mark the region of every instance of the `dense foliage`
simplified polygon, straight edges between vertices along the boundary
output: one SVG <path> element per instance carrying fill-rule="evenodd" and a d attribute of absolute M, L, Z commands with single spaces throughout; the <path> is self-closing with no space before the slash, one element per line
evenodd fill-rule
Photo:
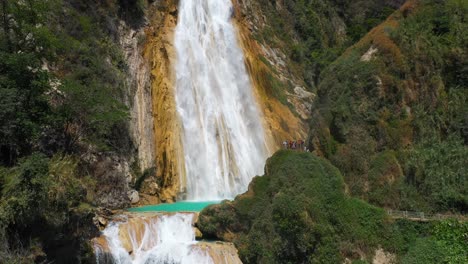
<path fill-rule="evenodd" d="M 410 246 L 408 252 L 401 258 L 401 262 L 406 264 L 443 263 L 455 264 L 468 262 L 468 248 L 466 247 L 468 230 L 468 223 L 464 222 L 459 222 L 451 220 L 447 220 L 433 225 L 427 230 L 425 235 L 414 236 L 414 239 L 410 240 Z"/>
<path fill-rule="evenodd" d="M 467 259 L 468 250 L 466 246 L 468 224 L 451 220 L 430 223 L 388 219 L 384 211 L 363 201 L 346 195 L 343 179 L 338 170 L 327 161 L 312 154 L 289 151 L 280 151 L 268 160 L 264 176 L 254 178 L 247 192 L 239 196 L 232 202 L 226 201 L 221 204 L 208 207 L 201 212 L 198 222 L 198 226 L 205 236 L 231 241 L 235 243 L 243 263 L 342 263 L 345 259 L 358 263 L 371 263 L 377 249 L 384 249 L 389 256 L 399 263 L 464 263 Z"/>
<path fill-rule="evenodd" d="M 0 180 L 2 184 L 0 207 L 0 260 L 4 263 L 31 263 L 49 260 L 53 260 L 59 263 L 74 263 L 89 262 L 93 257 L 87 245 L 87 239 L 97 233 L 97 228 L 91 225 L 93 216 L 91 208 L 85 203 L 87 194 L 85 182 L 91 179 L 77 177 L 77 161 L 70 157 L 55 158 L 51 160 L 42 154 L 35 153 L 22 159 L 17 166 L 11 169 L 0 169 Z"/>
<path fill-rule="evenodd" d="M 468 32 L 467 22 L 468 6 L 466 1 L 453 0 L 447 1 L 429 1 L 409 1 L 385 22 L 374 29 L 327 68 L 322 75 L 318 89 L 318 100 L 314 103 L 310 137 L 311 148 L 337 166 L 343 174 L 352 194 L 363 198 L 379 206 L 420 211 L 443 211 L 464 212 L 468 211 L 468 159 L 467 135 L 468 119 L 467 58 Z"/>
<path fill-rule="evenodd" d="M 115 32 L 106 32 L 101 23 L 107 18 L 93 9 L 97 6 L 83 4 L 78 1 L 61 2 L 56 0 L 46 1 L 2 1 L 2 27 L 0 39 L 0 98 L 2 106 L 0 114 L 0 163 L 9 166 L 14 165 L 17 159 L 39 150 L 62 150 L 69 152 L 76 150 L 78 139 L 84 138 L 102 147 L 115 145 L 118 138 L 111 136 L 113 127 L 119 125 L 126 117 L 124 106 L 119 102 L 123 96 L 122 75 L 125 65 L 121 55 L 112 39 L 112 34 L 116 34 L 116 28 L 110 29 Z M 83 10 L 93 10 L 85 15 Z"/>
<path fill-rule="evenodd" d="M 247 193 L 239 196 L 232 202 L 226 202 L 208 208 L 202 211 L 198 223 L 200 229 L 204 234 L 235 242 L 244 263 L 341 263 L 343 255 L 352 258 L 358 249 L 368 252 L 382 244 L 386 244 L 391 234 L 387 228 L 385 214 L 382 210 L 371 206 L 359 200 L 344 195 L 344 182 L 338 170 L 326 161 L 311 154 L 288 151 L 280 151 L 268 160 L 264 177 L 256 177 L 252 182 Z"/>
<path fill-rule="evenodd" d="M 87 260 L 89 251 L 84 242 L 97 231 L 93 229 L 91 209 L 88 203 L 92 202 L 96 183 L 81 166 L 78 156 L 82 154 L 84 149 L 92 148 L 101 151 L 118 151 L 125 152 L 128 148 L 128 136 L 126 132 L 127 110 L 123 103 L 126 65 L 118 44 L 117 28 L 120 17 L 133 25 L 141 23 L 141 1 L 89 1 L 67 0 L 36 0 L 18 1 L 0 0 L 0 7 L 0 263 L 31 263 L 36 262 L 79 263 Z"/>

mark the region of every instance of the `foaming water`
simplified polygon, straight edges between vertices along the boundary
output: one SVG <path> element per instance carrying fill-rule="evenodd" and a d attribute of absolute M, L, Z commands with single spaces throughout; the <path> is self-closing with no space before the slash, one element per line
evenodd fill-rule
<path fill-rule="evenodd" d="M 182 143 L 185 157 L 186 192 L 188 200 L 214 200 L 233 197 L 245 191 L 253 176 L 261 174 L 268 154 L 265 141 L 265 137 L 260 114 L 253 95 L 252 86 L 244 64 L 243 54 L 237 43 L 236 31 L 231 21 L 233 10 L 231 0 L 180 0 L 178 22 L 175 33 L 175 46 L 177 54 L 176 73 L 176 103 L 182 126 Z"/>
<path fill-rule="evenodd" d="M 101 245 L 95 244 L 95 250 L 98 263 L 135 264 L 207 264 L 214 263 L 209 254 L 196 247 L 195 233 L 193 227 L 194 214 L 175 214 L 173 215 L 163 215 L 159 217 L 141 221 L 137 229 L 130 225 L 126 228 L 122 228 L 120 223 L 111 223 L 103 232 L 107 245 Z M 123 243 L 127 244 L 125 247 Z"/>

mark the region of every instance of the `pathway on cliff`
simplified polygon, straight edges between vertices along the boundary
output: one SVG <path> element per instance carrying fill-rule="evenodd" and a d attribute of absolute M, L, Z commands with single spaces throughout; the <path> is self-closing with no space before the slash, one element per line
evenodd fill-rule
<path fill-rule="evenodd" d="M 394 210 L 388 209 L 390 210 L 386 210 L 387 213 L 391 218 L 396 219 L 406 219 L 412 221 L 422 222 L 433 221 L 440 221 L 450 219 L 455 219 L 462 222 L 467 222 L 468 220 L 468 216 L 464 215 L 450 214 L 434 214 L 421 212 L 411 211 L 404 211 Z"/>

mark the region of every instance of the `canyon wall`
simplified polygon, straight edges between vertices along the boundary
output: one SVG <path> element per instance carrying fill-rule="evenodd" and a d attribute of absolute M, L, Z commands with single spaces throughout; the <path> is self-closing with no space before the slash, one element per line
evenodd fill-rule
<path fill-rule="evenodd" d="M 177 23 L 177 11 L 178 1 L 171 0 L 157 2 L 151 5 L 148 11 L 150 24 L 146 31 L 147 40 L 144 55 L 146 59 L 150 62 L 151 70 L 151 80 L 154 122 L 155 147 L 156 159 L 156 178 L 149 178 L 143 186 L 143 191 L 152 195 L 157 194 L 162 202 L 169 202 L 174 201 L 179 191 L 179 187 L 184 190 L 185 182 L 183 163 L 184 158 L 180 141 L 180 126 L 176 112 L 174 86 L 174 61 L 175 57 L 173 44 L 174 30 Z"/>
<path fill-rule="evenodd" d="M 315 95 L 307 91 L 302 80 L 296 76 L 288 67 L 289 63 L 287 57 L 278 49 L 272 48 L 265 43 L 261 43 L 254 38 L 254 32 L 260 27 L 264 26 L 266 22 L 264 17 L 256 2 L 252 1 L 238 0 L 234 0 L 234 19 L 238 30 L 240 42 L 244 51 L 245 62 L 251 78 L 256 96 L 261 109 L 264 115 L 264 125 L 273 140 L 269 145 L 276 150 L 283 140 L 290 140 L 303 139 L 307 132 L 306 120 L 310 114 L 310 110 L 311 102 Z"/>
<path fill-rule="evenodd" d="M 125 58 L 128 67 L 127 86 L 128 92 L 126 100 L 126 104 L 129 108 L 130 112 L 130 133 L 137 155 L 138 170 L 142 172 L 155 166 L 155 162 L 154 147 L 155 143 L 154 136 L 154 125 L 152 113 L 153 111 L 152 106 L 153 106 L 150 75 L 150 69 L 148 61 L 143 56 L 143 43 L 146 37 L 144 27 L 132 28 L 122 21 L 119 26 L 119 39 Z"/>

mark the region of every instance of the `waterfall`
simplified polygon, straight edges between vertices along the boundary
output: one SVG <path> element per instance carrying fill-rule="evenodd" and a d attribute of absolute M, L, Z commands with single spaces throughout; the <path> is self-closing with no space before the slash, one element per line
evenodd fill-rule
<path fill-rule="evenodd" d="M 192 264 L 199 263 L 208 264 L 213 263 L 212 258 L 205 252 L 196 246 L 195 233 L 193 227 L 193 214 L 179 214 L 170 215 L 160 215 L 162 216 L 142 220 L 135 225 L 127 224 L 126 228 L 121 227 L 122 223 L 112 223 L 102 232 L 106 240 L 105 245 L 95 245 L 95 250 L 97 258 L 97 263 L 134 264 Z M 123 246 L 123 240 L 127 245 Z M 107 247 L 106 251 L 103 247 Z"/>
<path fill-rule="evenodd" d="M 262 174 L 267 152 L 262 121 L 253 93 L 251 83 L 244 64 L 243 54 L 237 42 L 236 31 L 232 23 L 233 7 L 231 0 L 180 0 L 178 22 L 175 33 L 175 46 L 177 54 L 177 61 L 175 66 L 176 78 L 176 104 L 182 127 L 182 143 L 185 161 L 187 200 L 213 200 L 233 197 L 238 194 L 244 192 L 253 177 Z"/>
<path fill-rule="evenodd" d="M 175 45 L 177 60 L 175 67 L 176 77 L 175 93 L 176 105 L 181 125 L 181 139 L 184 155 L 186 182 L 186 199 L 191 200 L 218 200 L 232 197 L 246 190 L 253 176 L 262 174 L 265 161 L 268 155 L 261 116 L 255 101 L 250 80 L 245 67 L 242 52 L 237 43 L 237 35 L 231 20 L 233 9 L 231 0 L 180 0 L 178 22 L 175 33 Z M 167 264 L 178 263 L 202 264 L 217 263 L 241 263 L 232 245 L 221 248 L 215 248 L 216 243 L 204 244 L 196 242 L 193 227 L 193 214 L 169 214 L 160 216 L 150 221 L 142 220 L 135 226 L 127 221 L 123 224 L 112 223 L 104 231 L 100 241 L 94 244 L 98 263 L 163 263 Z"/>

